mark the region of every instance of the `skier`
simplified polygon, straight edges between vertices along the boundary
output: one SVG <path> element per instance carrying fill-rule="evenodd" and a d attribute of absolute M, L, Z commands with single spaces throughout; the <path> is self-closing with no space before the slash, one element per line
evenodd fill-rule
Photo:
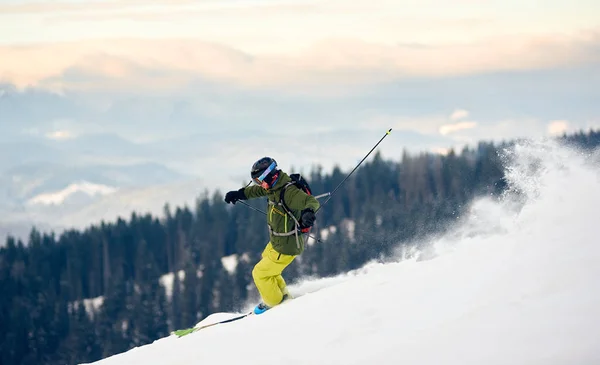
<path fill-rule="evenodd" d="M 262 258 L 254 267 L 252 273 L 254 282 L 262 300 L 254 309 L 254 314 L 260 314 L 287 299 L 292 299 L 281 274 L 286 267 L 299 255 L 304 251 L 304 242 L 300 229 L 312 227 L 316 218 L 315 214 L 320 205 L 317 199 L 292 184 L 292 180 L 288 174 L 279 169 L 275 160 L 269 157 L 263 157 L 254 163 L 251 170 L 251 177 L 255 185 L 228 192 L 225 197 L 225 202 L 234 204 L 239 200 L 244 200 L 267 196 L 268 201 L 267 224 L 271 238 L 262 252 Z M 283 202 L 279 199 L 283 195 Z"/>

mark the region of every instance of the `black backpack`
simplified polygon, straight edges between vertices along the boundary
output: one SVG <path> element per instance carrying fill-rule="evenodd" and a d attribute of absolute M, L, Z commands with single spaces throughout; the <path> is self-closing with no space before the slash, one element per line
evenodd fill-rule
<path fill-rule="evenodd" d="M 285 203 L 284 198 L 285 190 L 291 185 L 293 185 L 300 189 L 309 195 L 313 195 L 311 189 L 307 181 L 298 173 L 294 173 L 289 175 L 292 181 L 286 184 L 280 192 L 280 201 L 287 213 L 291 215 L 289 207 Z M 300 230 L 302 233 L 306 233 L 310 231 L 310 228 L 304 228 Z"/>

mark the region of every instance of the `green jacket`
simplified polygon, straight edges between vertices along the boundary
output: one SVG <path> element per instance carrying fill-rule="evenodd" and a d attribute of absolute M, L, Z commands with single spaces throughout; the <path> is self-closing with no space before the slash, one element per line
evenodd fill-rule
<path fill-rule="evenodd" d="M 300 231 L 297 237 L 294 233 L 288 236 L 281 236 L 273 235 L 273 232 L 282 233 L 293 232 L 295 228 L 295 220 L 287 214 L 282 206 L 278 205 L 280 196 L 280 192 L 284 185 L 293 180 L 289 176 L 281 170 L 279 179 L 273 188 L 266 190 L 260 186 L 256 185 L 250 186 L 244 189 L 244 193 L 248 199 L 256 198 L 266 196 L 270 203 L 267 212 L 267 223 L 270 228 L 270 240 L 273 247 L 277 252 L 288 255 L 300 255 L 304 250 L 304 241 Z M 313 196 L 307 194 L 303 191 L 292 184 L 285 190 L 284 199 L 286 204 L 297 221 L 300 221 L 301 211 L 307 208 L 311 208 L 316 212 L 320 205 L 317 199 Z"/>

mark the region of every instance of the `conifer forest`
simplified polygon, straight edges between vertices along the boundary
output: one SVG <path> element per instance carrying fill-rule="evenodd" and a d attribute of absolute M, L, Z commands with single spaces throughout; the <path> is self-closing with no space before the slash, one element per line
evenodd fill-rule
<path fill-rule="evenodd" d="M 168 336 L 173 330 L 192 326 L 213 312 L 240 310 L 248 300 L 259 300 L 250 274 L 269 238 L 264 215 L 241 204 L 229 205 L 224 202 L 224 193 L 240 187 L 224 187 L 222 191 L 206 191 L 197 198 L 195 206 L 171 206 L 165 202 L 163 215 L 157 216 L 136 214 L 111 222 L 98 222 L 82 230 L 72 230 L 59 234 L 39 231 L 33 226 L 26 241 L 9 236 L 0 248 L 0 364 L 12 365 L 71 364 L 95 361 Z M 426 153 L 401 155 L 387 161 L 376 151 L 361 165 L 320 210 L 311 234 L 323 241 L 308 240 L 305 252 L 283 273 L 290 284 L 303 277 L 326 277 L 356 269 L 373 260 L 386 260 L 394 250 L 417 241 L 421 237 L 441 233 L 464 214 L 475 197 L 486 196 L 499 200 L 505 190 L 503 150 L 516 141 L 501 143 L 481 142 L 476 146 L 442 155 Z M 315 194 L 330 192 L 351 172 L 336 168 L 325 174 L 316 163 L 311 172 L 303 174 Z M 600 145 L 600 132 L 582 132 L 557 138 L 564 142 L 590 150 Z M 264 198 L 247 201 L 253 207 L 263 210 L 267 207 Z"/>

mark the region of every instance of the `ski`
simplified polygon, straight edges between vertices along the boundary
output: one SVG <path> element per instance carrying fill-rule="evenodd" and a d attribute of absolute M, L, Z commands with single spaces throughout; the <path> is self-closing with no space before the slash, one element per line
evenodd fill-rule
<path fill-rule="evenodd" d="M 238 320 L 242 319 L 251 315 L 253 315 L 253 311 L 248 312 L 232 318 L 196 327 L 189 328 L 185 329 L 176 330 L 171 333 L 175 335 L 179 337 L 179 338 L 189 334 L 194 333 L 202 329 L 221 324 L 229 323 Z"/>
<path fill-rule="evenodd" d="M 197 325 L 194 327 L 172 331 L 171 334 L 179 337 L 179 338 L 206 328 L 221 324 L 229 323 L 235 321 L 251 316 L 261 315 L 268 311 L 272 310 L 274 308 L 269 308 L 268 310 L 262 313 L 258 314 L 254 314 L 254 309 L 249 312 L 242 314 L 229 318 L 210 323 Z M 298 297 L 304 295 L 302 294 L 295 297 L 290 297 L 288 298 L 275 307 L 278 307 Z M 231 315 L 234 313 L 215 313 L 214 315 Z M 204 321 L 208 320 L 212 315 L 208 316 Z"/>

